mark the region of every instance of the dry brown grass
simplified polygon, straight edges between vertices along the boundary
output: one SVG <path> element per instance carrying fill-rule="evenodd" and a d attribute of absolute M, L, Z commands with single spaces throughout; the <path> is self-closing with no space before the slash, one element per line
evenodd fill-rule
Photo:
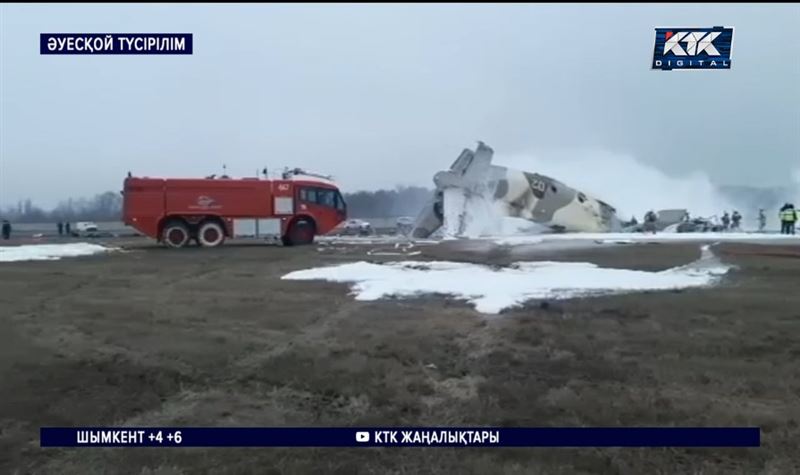
<path fill-rule="evenodd" d="M 403 474 L 434 473 L 527 474 L 617 473 L 780 474 L 800 471 L 796 446 L 800 436 L 800 294 L 797 290 L 800 262 L 726 244 L 720 253 L 741 268 L 719 289 L 643 294 L 529 305 L 492 318 L 476 314 L 468 305 L 435 297 L 377 302 L 353 302 L 343 285 L 278 280 L 282 273 L 317 263 L 356 259 L 360 253 L 321 255 L 316 250 L 245 247 L 176 253 L 153 249 L 106 257 L 47 263 L 4 264 L 0 270 L 0 381 L 0 473 L 127 473 L 143 475 L 278 473 Z M 37 428 L 42 425 L 95 425 L 226 426 L 470 426 L 692 426 L 759 425 L 764 447 L 753 449 L 121 449 L 39 449 Z M 573 252 L 558 257 L 626 267 L 661 268 L 695 259 L 696 245 L 629 247 L 617 251 Z M 430 248 L 428 258 L 489 259 L 484 256 Z"/>

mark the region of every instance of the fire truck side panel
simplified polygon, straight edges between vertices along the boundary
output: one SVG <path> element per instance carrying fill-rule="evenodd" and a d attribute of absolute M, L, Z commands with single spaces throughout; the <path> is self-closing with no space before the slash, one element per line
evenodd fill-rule
<path fill-rule="evenodd" d="M 193 215 L 202 216 L 206 215 L 223 216 L 228 218 L 247 217 L 267 217 L 272 215 L 271 182 L 254 180 L 185 180 L 171 179 L 166 181 L 165 191 L 166 201 L 165 207 L 167 214 L 188 216 Z"/>

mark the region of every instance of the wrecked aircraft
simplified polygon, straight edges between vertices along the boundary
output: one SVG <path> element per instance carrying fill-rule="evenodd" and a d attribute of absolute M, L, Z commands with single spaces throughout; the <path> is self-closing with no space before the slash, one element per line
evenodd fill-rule
<path fill-rule="evenodd" d="M 465 149 L 448 170 L 435 173 L 434 180 L 436 190 L 433 198 L 418 215 L 411 236 L 418 238 L 428 237 L 444 226 L 454 235 L 462 235 L 476 203 L 481 203 L 493 216 L 521 218 L 558 232 L 604 232 L 621 230 L 621 221 L 617 218 L 615 209 L 607 203 L 593 198 L 550 177 L 491 164 L 494 150 L 479 141 L 476 150 Z"/>

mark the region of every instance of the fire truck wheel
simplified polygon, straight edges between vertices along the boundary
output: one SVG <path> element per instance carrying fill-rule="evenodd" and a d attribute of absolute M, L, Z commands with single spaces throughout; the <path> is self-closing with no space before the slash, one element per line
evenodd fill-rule
<path fill-rule="evenodd" d="M 170 222 L 164 227 L 163 234 L 163 241 L 168 247 L 177 248 L 184 247 L 189 242 L 190 236 L 189 230 L 185 223 L 178 221 Z"/>
<path fill-rule="evenodd" d="M 215 247 L 221 245 L 225 239 L 225 234 L 221 225 L 215 221 L 207 221 L 200 226 L 197 235 L 198 242 L 204 247 Z"/>
<path fill-rule="evenodd" d="M 314 241 L 315 228 L 313 222 L 305 218 L 301 218 L 294 222 L 289 229 L 285 243 L 289 245 L 303 245 L 310 244 Z"/>

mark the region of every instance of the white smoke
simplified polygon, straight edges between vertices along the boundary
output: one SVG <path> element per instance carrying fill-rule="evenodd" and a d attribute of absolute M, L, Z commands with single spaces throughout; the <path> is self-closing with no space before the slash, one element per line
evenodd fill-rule
<path fill-rule="evenodd" d="M 731 212 L 735 207 L 717 191 L 707 175 L 697 172 L 682 176 L 670 176 L 653 166 L 645 164 L 630 156 L 602 151 L 590 151 L 584 150 L 570 153 L 558 153 L 547 156 L 537 155 L 495 156 L 494 164 L 549 176 L 600 200 L 604 201 L 616 208 L 620 219 L 627 220 L 634 216 L 640 221 L 647 210 L 686 208 L 692 216 L 721 216 L 724 211 Z"/>

